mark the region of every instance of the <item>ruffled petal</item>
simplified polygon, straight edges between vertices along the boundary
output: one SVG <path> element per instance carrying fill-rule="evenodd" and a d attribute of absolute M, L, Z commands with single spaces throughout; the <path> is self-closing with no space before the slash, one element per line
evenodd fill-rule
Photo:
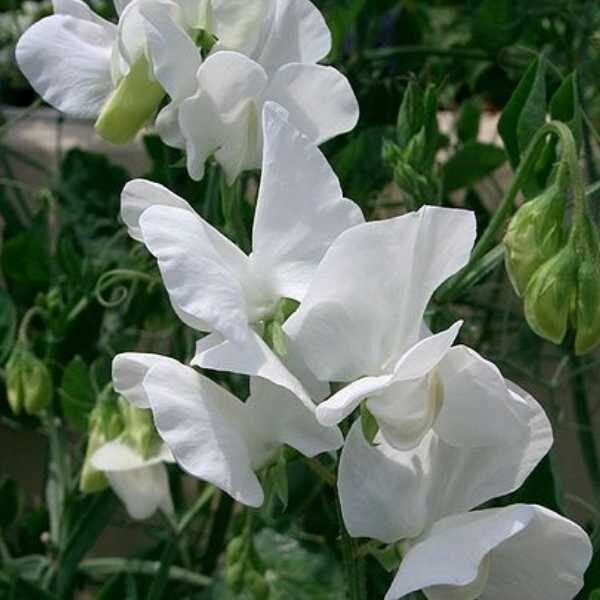
<path fill-rule="evenodd" d="M 207 481 L 222 489 L 238 501 L 253 507 L 261 505 L 264 497 L 260 484 L 252 469 L 252 460 L 244 436 L 245 429 L 243 404 L 228 392 L 189 367 L 178 365 L 159 365 L 151 369 L 144 380 L 144 385 L 151 404 L 157 430 L 170 449 L 181 467 L 194 476 Z"/>
<path fill-rule="evenodd" d="M 257 49 L 254 57 L 265 69 L 269 73 L 273 73 L 278 67 L 290 63 L 317 63 L 328 55 L 331 49 L 332 41 L 331 33 L 323 16 L 310 0 L 277 0 L 271 18 L 268 23 L 268 31 L 264 40 Z"/>
<path fill-rule="evenodd" d="M 29 27 L 19 40 L 16 47 L 16 60 L 21 70 L 37 93 L 47 102 L 68 115 L 81 118 L 96 118 L 113 89 L 111 70 L 112 45 L 116 38 L 115 26 L 99 18 L 82 2 L 75 0 L 62 0 L 55 4 L 61 13 L 43 19 Z"/>
<path fill-rule="evenodd" d="M 203 338 L 197 342 L 196 353 L 190 364 L 203 368 L 252 376 L 260 377 L 288 390 L 293 394 L 309 409 L 314 409 L 314 405 L 308 393 L 302 384 L 297 378 L 282 362 L 261 338 L 252 330 L 241 344 L 226 340 L 217 334 L 212 334 Z"/>
<path fill-rule="evenodd" d="M 156 205 L 144 211 L 139 221 L 143 238 L 150 252 L 157 258 L 162 277 L 172 302 L 180 316 L 191 315 L 193 319 L 189 324 L 193 327 L 199 325 L 198 321 L 210 324 L 212 330 L 217 331 L 231 339 L 241 342 L 248 336 L 248 319 L 244 292 L 237 267 L 240 263 L 228 261 L 215 247 L 205 223 L 199 216 L 185 209 Z"/>
<path fill-rule="evenodd" d="M 286 111 L 272 103 L 266 103 L 263 112 L 263 135 L 264 141 L 262 174 L 253 229 L 253 248 L 252 261 L 255 268 L 266 276 L 280 295 L 301 301 L 324 254 L 335 239 L 345 230 L 365 221 L 357 204 L 343 198 L 338 179 L 320 150 L 287 121 Z"/>
<path fill-rule="evenodd" d="M 286 108 L 290 114 L 290 122 L 313 142 L 318 145 L 329 139 L 351 130 L 356 126 L 359 116 L 359 106 L 351 86 L 345 76 L 332 67 L 295 63 L 281 66 L 272 76 L 265 94 L 265 98 L 276 102 Z"/>
<path fill-rule="evenodd" d="M 481 598 L 485 600 L 504 600 L 508 598 L 527 598 L 533 600 L 562 600 L 574 597 L 583 586 L 583 573 L 590 562 L 592 551 L 588 536 L 577 525 L 558 515 L 541 507 L 524 505 L 515 505 L 500 509 L 492 509 L 448 517 L 436 523 L 428 534 L 407 552 L 385 600 L 396 600 L 414 591 L 423 589 L 429 600 L 454 600 L 458 598 Z M 472 595 L 465 595 L 469 588 Z M 475 582 L 478 590 L 472 589 Z"/>
<path fill-rule="evenodd" d="M 115 391 L 137 407 L 143 409 L 151 408 L 143 386 L 143 381 L 150 368 L 158 364 L 165 363 L 177 363 L 173 359 L 160 355 L 155 354 L 133 353 L 123 353 L 114 357 L 112 364 L 112 378 L 113 386 Z"/>
<path fill-rule="evenodd" d="M 419 211 L 393 219 L 359 225 L 342 233 L 331 246 L 319 266 L 309 290 L 301 306 L 286 323 L 284 328 L 297 345 L 318 379 L 334 381 L 351 381 L 366 375 L 380 375 L 383 369 L 392 365 L 419 340 L 424 311 L 435 289 L 447 278 L 467 262 L 475 235 L 474 215 L 466 210 L 425 207 Z"/>

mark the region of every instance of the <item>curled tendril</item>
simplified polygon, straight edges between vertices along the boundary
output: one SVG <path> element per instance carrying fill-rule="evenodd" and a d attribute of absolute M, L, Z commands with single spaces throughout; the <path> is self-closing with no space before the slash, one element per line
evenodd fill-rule
<path fill-rule="evenodd" d="M 129 295 L 130 291 L 129 287 L 122 282 L 129 282 L 144 281 L 148 283 L 148 289 L 159 283 L 159 279 L 155 276 L 143 272 L 124 269 L 115 269 L 105 273 L 98 279 L 95 290 L 95 296 L 98 302 L 105 308 L 114 308 L 125 302 Z M 106 290 L 111 290 L 110 297 L 105 296 Z"/>

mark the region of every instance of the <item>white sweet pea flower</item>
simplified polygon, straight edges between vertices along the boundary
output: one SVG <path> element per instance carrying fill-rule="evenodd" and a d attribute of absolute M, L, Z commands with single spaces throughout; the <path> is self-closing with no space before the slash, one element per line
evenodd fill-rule
<path fill-rule="evenodd" d="M 515 599 L 540 600 L 569 600 L 575 597 L 583 586 L 583 575 L 592 558 L 592 546 L 586 533 L 575 523 L 541 506 L 520 504 L 498 509 L 491 509 L 447 517 L 437 522 L 424 537 L 408 550 L 384 600 L 397 600 L 414 591 L 422 590 L 429 600 L 498 600 Z"/>
<path fill-rule="evenodd" d="M 513 400 L 498 369 L 468 348 L 452 346 L 461 325 L 460 321 L 444 332 L 433 335 L 423 326 L 424 313 L 432 295 L 440 284 L 467 263 L 475 237 L 475 220 L 472 212 L 424 206 L 420 211 L 389 220 L 364 224 L 344 232 L 331 246 L 319 266 L 302 304 L 286 323 L 284 329 L 317 378 L 324 381 L 351 382 L 317 408 L 317 418 L 326 425 L 339 423 L 365 399 L 387 442 L 399 449 L 415 447 L 432 426 L 447 443 L 480 446 L 517 435 L 520 425 Z"/>
<path fill-rule="evenodd" d="M 253 26 L 260 35 L 251 43 L 241 43 L 242 34 L 219 36 L 219 24 L 230 22 L 255 23 L 257 14 L 247 15 L 237 21 L 229 14 L 217 14 L 220 7 L 214 7 L 212 20 L 220 40 L 204 63 L 196 46 L 198 19 L 187 6 L 167 2 L 136 0 L 127 10 L 138 10 L 145 20 L 145 32 L 148 50 L 155 76 L 169 94 L 171 101 L 158 115 L 156 127 L 163 140 L 172 146 L 186 149 L 188 170 L 192 179 L 203 177 L 205 160 L 213 154 L 232 182 L 245 169 L 259 168 L 262 156 L 262 107 L 269 100 L 276 101 L 289 111 L 291 122 L 316 145 L 355 127 L 358 117 L 358 104 L 347 79 L 335 69 L 314 64 L 327 54 L 331 46 L 330 32 L 317 9 L 305 0 L 247 3 L 242 6 L 254 7 L 261 16 L 260 6 L 264 4 L 263 27 Z M 236 2 L 228 11 L 241 9 Z"/>
<path fill-rule="evenodd" d="M 387 544 L 399 544 L 402 548 L 403 560 L 385 600 L 394 600 L 421 589 L 429 600 L 504 600 L 508 598 L 527 598 L 533 600 L 565 600 L 574 597 L 582 585 L 582 575 L 591 557 L 589 539 L 578 526 L 543 508 L 532 506 L 514 506 L 501 509 L 466 512 L 495 497 L 511 493 L 519 487 L 547 452 L 552 444 L 551 427 L 542 409 L 535 400 L 510 383 L 511 391 L 518 403 L 520 415 L 529 426 L 516 441 L 469 449 L 448 445 L 431 430 L 418 447 L 410 451 L 396 451 L 379 436 L 371 446 L 364 437 L 360 423 L 353 425 L 342 452 L 338 482 L 343 517 L 351 536 L 372 538 Z"/>
<path fill-rule="evenodd" d="M 264 115 L 265 150 L 262 175 L 253 227 L 252 253 L 248 256 L 204 220 L 183 200 L 157 184 L 140 180 L 133 181 L 125 187 L 122 198 L 122 217 L 134 238 L 142 241 L 156 258 L 174 309 L 183 321 L 196 330 L 212 333 L 199 342 L 197 355 L 193 364 L 203 367 L 260 376 L 289 389 L 308 405 L 312 403 L 303 386 L 286 368 L 256 332 L 271 318 L 283 297 L 302 301 L 317 265 L 334 239 L 343 231 L 364 221 L 360 209 L 352 202 L 343 198 L 338 180 L 321 152 L 285 120 L 280 108 L 268 103 Z M 290 358 L 302 371 L 302 362 L 291 349 Z"/>
<path fill-rule="evenodd" d="M 159 509 L 170 515 L 173 511 L 173 505 L 169 487 L 167 471 L 164 463 L 175 462 L 168 448 L 163 444 L 150 456 L 146 458 L 134 450 L 130 445 L 118 440 L 114 440 L 105 444 L 95 451 L 90 460 L 92 467 L 104 474 L 114 492 L 124 503 L 130 516 L 137 520 L 142 520 L 150 517 Z"/>
<path fill-rule="evenodd" d="M 275 461 L 284 445 L 289 445 L 304 455 L 310 457 L 339 448 L 344 440 L 338 428 L 327 428 L 320 425 L 312 412 L 287 390 L 259 378 L 250 378 L 251 395 L 245 403 L 193 369 L 170 359 L 153 355 L 128 354 L 117 356 L 113 363 L 113 381 L 122 394 L 136 404 L 151 407 L 158 432 L 169 447 L 181 467 L 194 476 L 212 483 L 243 504 L 256 507 L 263 503 L 264 493 L 256 473 Z"/>
<path fill-rule="evenodd" d="M 97 119 L 96 128 L 99 134 L 115 144 L 128 141 L 152 118 L 164 95 L 162 87 L 154 80 L 144 53 L 143 37 L 137 45 L 138 49 L 126 62 L 121 54 L 117 26 L 97 15 L 82 0 L 53 0 L 54 14 L 32 25 L 20 38 L 16 48 L 16 61 L 35 91 L 46 101 L 68 115 L 82 118 Z M 121 21 L 130 9 L 123 2 L 116 2 Z"/>

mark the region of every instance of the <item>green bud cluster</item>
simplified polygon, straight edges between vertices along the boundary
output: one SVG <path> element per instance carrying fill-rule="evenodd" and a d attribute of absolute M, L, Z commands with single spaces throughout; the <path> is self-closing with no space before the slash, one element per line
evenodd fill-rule
<path fill-rule="evenodd" d="M 504 240 L 507 270 L 516 293 L 524 299 L 524 311 L 528 324 L 536 334 L 556 344 L 562 343 L 570 327 L 575 331 L 575 350 L 578 355 L 587 353 L 600 343 L 600 243 L 595 226 L 588 214 L 576 215 L 571 231 L 568 235 L 564 225 L 566 206 L 566 183 L 564 174 L 559 171 L 556 181 L 542 194 L 522 206 L 513 218 Z"/>
<path fill-rule="evenodd" d="M 435 159 L 438 148 L 439 134 L 437 123 L 437 109 L 438 91 L 432 84 L 423 90 L 412 80 L 406 90 L 398 115 L 395 142 L 386 141 L 383 150 L 383 160 L 393 168 L 395 184 L 411 199 L 414 209 L 437 197 L 439 187 L 434 172 Z"/>
<path fill-rule="evenodd" d="M 51 375 L 45 363 L 38 358 L 31 350 L 26 342 L 18 341 L 15 346 L 6 364 L 6 377 L 7 395 L 10 407 L 16 416 L 23 412 L 32 416 L 41 416 L 49 407 L 52 401 L 53 393 L 53 384 Z"/>

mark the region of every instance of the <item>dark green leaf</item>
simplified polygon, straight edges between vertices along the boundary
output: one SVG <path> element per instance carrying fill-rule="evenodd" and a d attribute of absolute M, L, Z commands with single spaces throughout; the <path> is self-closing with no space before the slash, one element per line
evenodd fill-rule
<path fill-rule="evenodd" d="M 589 597 L 589 600 L 600 600 L 600 588 L 598 588 L 591 593 Z"/>
<path fill-rule="evenodd" d="M 493 52 L 509 45 L 518 37 L 522 20 L 519 4 L 511 0 L 483 0 L 474 18 L 472 34 L 474 43 L 488 51 Z"/>
<path fill-rule="evenodd" d="M 475 101 L 469 100 L 462 104 L 456 123 L 456 132 L 460 141 L 464 143 L 477 140 L 480 127 L 481 111 L 478 105 Z"/>
<path fill-rule="evenodd" d="M 282 503 L 284 511 L 288 505 L 288 485 L 287 466 L 287 462 L 283 453 L 281 453 L 277 463 L 270 468 L 270 477 L 272 478 L 273 486 L 273 490 Z"/>
<path fill-rule="evenodd" d="M 471 141 L 466 143 L 453 154 L 444 165 L 443 172 L 444 189 L 448 192 L 471 186 L 492 173 L 506 160 L 506 155 L 502 149 L 494 145 Z"/>
<path fill-rule="evenodd" d="M 72 428 L 82 432 L 87 431 L 88 416 L 95 403 L 95 394 L 89 373 L 89 369 L 81 357 L 77 356 L 66 366 L 63 376 L 59 393 L 65 418 Z"/>
<path fill-rule="evenodd" d="M 46 556 L 40 555 L 27 555 L 11 561 L 11 569 L 15 571 L 20 578 L 34 583 L 40 580 L 46 570 L 51 565 L 50 561 Z"/>
<path fill-rule="evenodd" d="M 0 528 L 6 527 L 16 522 L 19 509 L 19 493 L 17 484 L 12 478 L 4 478 L 0 483 Z"/>
<path fill-rule="evenodd" d="M 0 287 L 0 364 L 3 364 L 10 353 L 14 343 L 16 334 L 17 318 L 16 308 L 12 299 L 8 292 L 4 289 Z"/>
<path fill-rule="evenodd" d="M 332 47 L 331 60 L 335 60 L 339 58 L 342 53 L 344 42 L 348 34 L 356 24 L 359 15 L 362 10 L 367 4 L 367 0 L 336 0 L 325 12 L 326 21 L 332 33 L 333 42 Z"/>
<path fill-rule="evenodd" d="M 2 267 L 6 276 L 23 286 L 40 288 L 48 285 L 50 268 L 49 249 L 46 228 L 40 225 L 18 235 L 6 242 L 2 254 Z"/>
<path fill-rule="evenodd" d="M 567 124 L 570 128 L 576 140 L 578 147 L 581 145 L 583 135 L 582 130 L 582 120 L 581 107 L 579 99 L 578 85 L 576 71 L 567 76 L 563 81 L 561 85 L 552 97 L 550 101 L 550 114 L 553 120 L 558 120 Z"/>
<path fill-rule="evenodd" d="M 503 141 L 513 169 L 518 166 L 522 154 L 535 132 L 544 124 L 546 115 L 546 85 L 545 81 L 546 69 L 546 61 L 541 58 L 533 61 L 528 68 L 505 108 L 498 124 L 498 130 Z"/>

